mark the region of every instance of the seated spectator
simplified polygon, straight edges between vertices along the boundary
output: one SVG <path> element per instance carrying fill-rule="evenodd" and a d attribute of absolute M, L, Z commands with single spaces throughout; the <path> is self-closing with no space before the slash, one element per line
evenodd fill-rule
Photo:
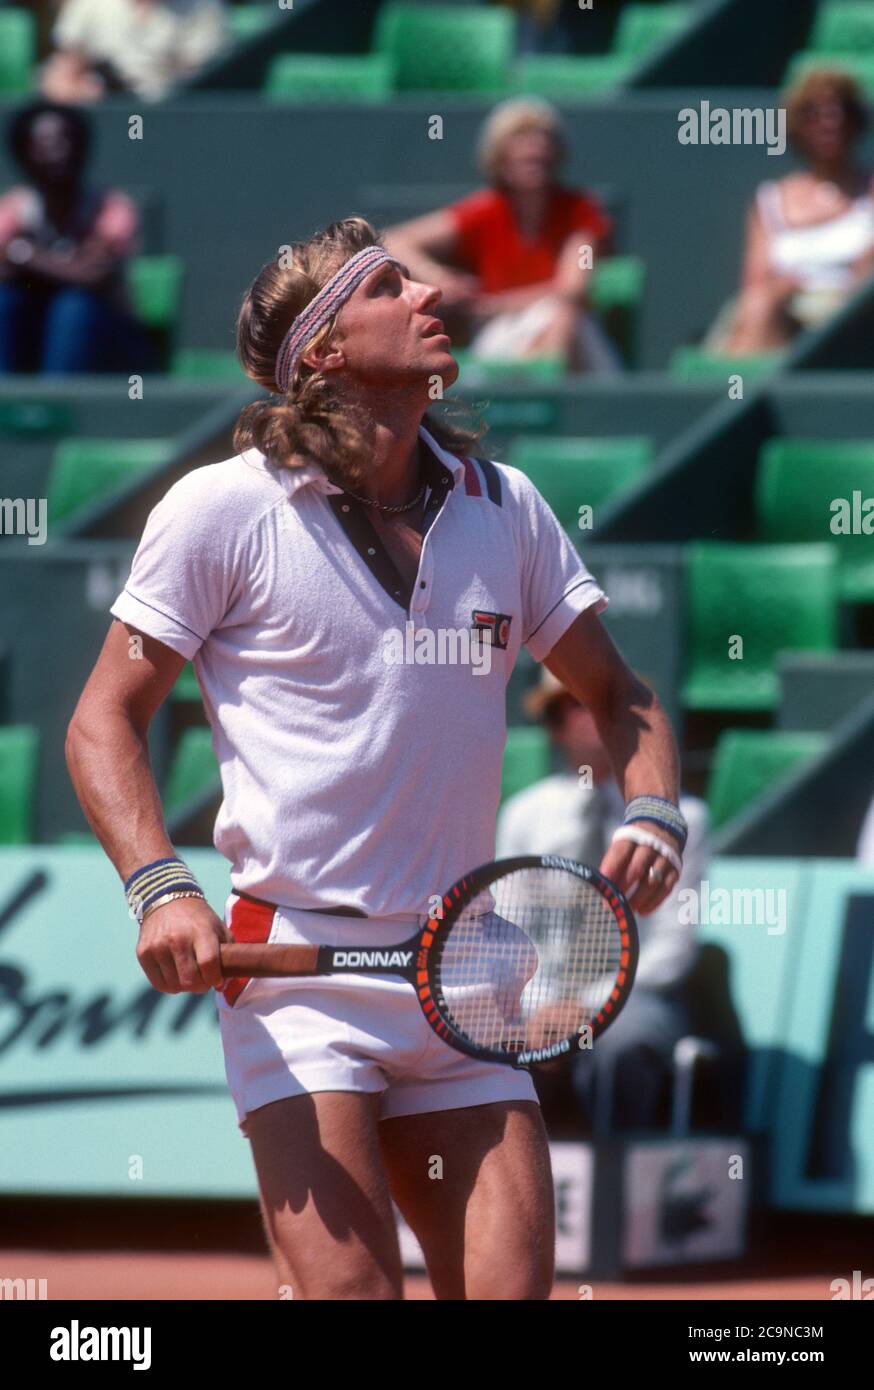
<path fill-rule="evenodd" d="M 53 50 L 43 67 L 41 85 L 44 96 L 57 102 L 92 103 L 112 92 L 130 92 L 148 101 L 163 98 L 175 82 L 197 70 L 223 47 L 227 38 L 223 0 L 64 0 L 51 36 Z"/>
<path fill-rule="evenodd" d="M 591 1128 L 607 1113 L 611 1128 L 657 1128 L 666 1118 L 674 1046 L 691 1031 L 686 981 L 697 959 L 696 926 L 683 920 L 678 894 L 690 888 L 700 895 L 707 859 L 708 812 L 701 799 L 682 795 L 679 804 L 688 825 L 688 838 L 683 857 L 683 872 L 672 894 L 651 914 L 637 917 L 641 953 L 633 989 L 620 1015 L 588 1051 L 581 1051 L 572 1061 L 571 1083 Z M 527 713 L 541 719 L 567 767 L 520 792 L 506 802 L 499 815 L 496 846 L 497 858 L 529 853 L 557 854 L 598 867 L 624 815 L 624 802 L 592 715 L 551 673 L 544 669 L 540 684 L 526 698 Z"/>
<path fill-rule="evenodd" d="M 54 373 L 143 370 L 151 360 L 142 331 L 125 304 L 124 259 L 135 249 L 138 221 L 135 205 L 122 193 L 93 187 L 83 179 L 90 143 L 90 124 L 84 112 L 40 101 L 16 112 L 8 128 L 8 147 L 27 180 L 0 196 L 0 373 L 27 371 Z"/>
<path fill-rule="evenodd" d="M 594 197 L 564 187 L 555 180 L 565 149 L 559 116 L 547 103 L 528 98 L 500 104 L 488 117 L 479 144 L 480 163 L 492 182 L 492 187 L 387 231 L 384 244 L 408 267 L 412 277 L 441 287 L 448 330 L 479 358 L 530 358 L 547 355 L 563 355 L 572 369 L 614 372 L 620 368 L 620 359 L 586 304 L 591 271 L 581 264 L 581 247 L 590 246 L 594 261 L 606 249 L 611 229 L 610 221 Z"/>
<path fill-rule="evenodd" d="M 823 68 L 804 75 L 785 95 L 788 134 L 807 168 L 759 186 L 749 215 L 741 290 L 724 340 L 713 345 L 735 354 L 784 347 L 801 328 L 815 326 L 835 312 L 874 269 L 874 177 L 856 162 L 855 147 L 868 122 L 860 87 L 848 74 Z"/>
<path fill-rule="evenodd" d="M 520 53 L 537 52 L 563 52 L 572 47 L 575 25 L 579 26 L 580 10 L 576 0 L 496 0 L 501 4 L 513 10 L 517 18 L 517 48 Z"/>

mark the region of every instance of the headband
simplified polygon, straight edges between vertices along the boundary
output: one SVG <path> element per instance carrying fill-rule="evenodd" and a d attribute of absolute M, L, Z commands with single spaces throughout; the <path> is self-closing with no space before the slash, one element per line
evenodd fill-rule
<path fill-rule="evenodd" d="M 378 266 L 386 262 L 396 263 L 394 258 L 381 245 L 371 245 L 354 254 L 329 280 L 296 317 L 284 337 L 276 358 L 275 380 L 283 393 L 287 393 L 293 368 L 307 342 L 324 326 L 351 295 L 360 282 Z"/>

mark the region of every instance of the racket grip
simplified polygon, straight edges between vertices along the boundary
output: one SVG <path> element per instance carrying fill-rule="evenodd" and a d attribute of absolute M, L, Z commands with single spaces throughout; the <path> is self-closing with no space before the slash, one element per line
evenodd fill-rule
<path fill-rule="evenodd" d="M 220 943 L 220 956 L 222 973 L 225 978 L 259 978 L 306 975 L 317 973 L 318 946 L 300 945 L 285 945 L 269 943 Z"/>

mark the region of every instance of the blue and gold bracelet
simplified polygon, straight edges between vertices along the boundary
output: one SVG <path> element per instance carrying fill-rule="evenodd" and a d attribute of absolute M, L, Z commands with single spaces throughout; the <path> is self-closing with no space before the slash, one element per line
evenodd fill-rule
<path fill-rule="evenodd" d="M 623 823 L 628 824 L 640 820 L 653 821 L 670 832 L 679 840 L 681 853 L 685 846 L 688 835 L 687 822 L 675 804 L 665 798 L 652 795 L 641 795 L 633 798 L 627 805 Z"/>
<path fill-rule="evenodd" d="M 131 916 L 141 924 L 147 912 L 167 898 L 180 896 L 205 898 L 203 892 L 194 876 L 182 860 L 176 857 L 167 857 L 145 865 L 130 876 L 124 886 Z"/>

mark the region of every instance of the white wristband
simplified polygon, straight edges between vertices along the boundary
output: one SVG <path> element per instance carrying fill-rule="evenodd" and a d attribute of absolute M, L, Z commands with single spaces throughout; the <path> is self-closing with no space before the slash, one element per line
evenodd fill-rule
<path fill-rule="evenodd" d="M 673 847 L 654 834 L 640 828 L 636 825 L 624 825 L 617 828 L 612 837 L 613 842 L 623 839 L 632 841 L 653 848 L 670 862 L 679 875 L 682 871 L 682 860 Z"/>

